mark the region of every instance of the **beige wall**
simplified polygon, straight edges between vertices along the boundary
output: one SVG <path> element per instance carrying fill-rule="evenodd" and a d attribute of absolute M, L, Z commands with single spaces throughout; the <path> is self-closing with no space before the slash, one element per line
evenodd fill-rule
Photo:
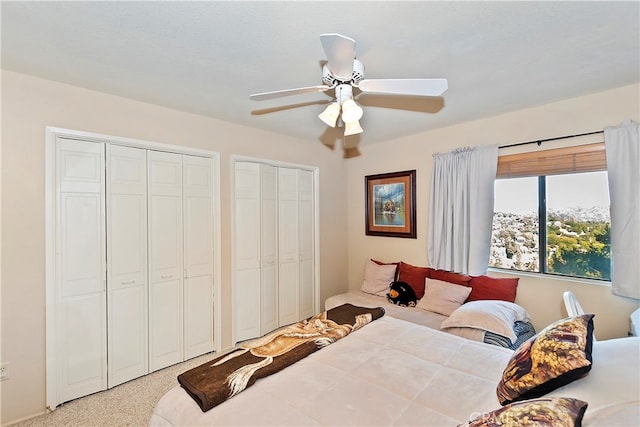
<path fill-rule="evenodd" d="M 236 154 L 320 167 L 320 226 L 321 300 L 350 288 L 359 288 L 365 259 L 372 257 L 426 265 L 426 217 L 432 154 L 463 146 L 494 143 L 503 144 L 594 130 L 630 119 L 639 120 L 639 85 L 632 86 L 525 110 L 370 146 L 360 147 L 361 156 L 344 161 L 342 151 L 329 149 L 318 141 L 300 141 L 283 136 L 10 72 L 2 72 L 2 212 L 1 361 L 11 362 L 11 379 L 0 383 L 2 424 L 41 413 L 45 408 L 45 355 L 44 128 L 51 126 L 192 147 L 219 152 L 221 163 L 223 348 L 230 344 L 231 259 L 230 210 L 230 181 L 230 156 Z M 624 335 L 628 328 L 628 313 L 638 305 L 637 301 L 611 296 L 609 287 L 528 275 L 521 277 L 517 301 L 530 311 L 538 328 L 563 316 L 561 294 L 566 288 L 575 292 L 586 309 L 596 313 L 597 334 L 600 339 Z M 405 239 L 364 236 L 364 175 L 417 169 L 418 239 Z"/>
<path fill-rule="evenodd" d="M 640 121 L 640 85 L 625 87 L 497 116 L 361 148 L 362 155 L 348 161 L 349 261 L 349 285 L 351 289 L 359 289 L 365 261 L 371 257 L 387 261 L 403 260 L 414 265 L 427 266 L 427 212 L 431 177 L 432 155 L 437 152 L 446 152 L 458 147 L 491 144 L 502 145 L 599 130 L 629 119 Z M 534 325 L 539 329 L 553 321 L 565 317 L 561 294 L 567 289 L 576 294 L 585 309 L 595 313 L 596 336 L 601 339 L 625 336 L 629 329 L 628 315 L 638 306 L 638 301 L 612 295 L 609 286 L 530 274 L 520 275 L 517 302 L 524 306 L 532 316 Z M 364 175 L 416 169 L 417 179 L 417 239 L 390 238 L 364 235 Z M 604 141 L 602 135 L 574 139 L 570 144 Z M 542 149 L 560 147 L 560 142 L 544 143 Z M 535 144 L 516 149 L 520 151 L 537 149 Z M 500 154 L 517 152 L 515 148 L 500 150 Z M 489 275 L 498 277 L 507 275 L 490 270 Z"/>
<path fill-rule="evenodd" d="M 346 205 L 329 202 L 346 199 L 346 167 L 341 149 L 332 151 L 319 141 L 301 141 L 232 124 L 10 72 L 2 72 L 2 279 L 1 360 L 10 362 L 11 378 L 0 383 L 2 424 L 41 413 L 45 410 L 45 244 L 44 211 L 45 189 L 44 169 L 45 161 L 45 125 L 216 151 L 220 153 L 221 183 L 223 349 L 231 344 L 230 277 L 231 258 L 230 207 L 230 156 L 236 154 L 320 167 L 320 254 L 321 300 L 346 289 L 347 272 Z"/>

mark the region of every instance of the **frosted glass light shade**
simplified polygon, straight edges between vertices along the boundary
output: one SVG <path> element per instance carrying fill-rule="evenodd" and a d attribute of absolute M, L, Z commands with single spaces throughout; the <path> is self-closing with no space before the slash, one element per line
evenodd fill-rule
<path fill-rule="evenodd" d="M 340 106 L 337 102 L 333 102 L 327 106 L 325 110 L 318 116 L 321 120 L 329 126 L 334 127 L 336 126 L 337 119 L 340 113 Z"/>
<path fill-rule="evenodd" d="M 354 121 L 356 122 L 345 122 L 345 129 L 344 136 L 348 136 L 358 134 L 363 132 L 363 130 L 361 126 L 360 125 L 359 121 Z"/>
<path fill-rule="evenodd" d="M 363 115 L 363 109 L 359 106 L 356 103 L 353 99 L 349 99 L 344 101 L 342 105 L 342 120 L 346 123 L 357 122 Z"/>

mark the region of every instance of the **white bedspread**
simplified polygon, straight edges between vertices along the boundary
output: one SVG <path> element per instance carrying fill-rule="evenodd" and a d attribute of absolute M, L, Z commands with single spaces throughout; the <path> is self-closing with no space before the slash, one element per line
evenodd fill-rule
<path fill-rule="evenodd" d="M 467 420 L 475 414 L 500 408 L 495 391 L 499 379 L 512 351 L 472 341 L 388 316 L 384 316 L 359 330 L 272 376 L 259 380 L 254 386 L 207 412 L 203 413 L 195 402 L 178 386 L 167 393 L 157 404 L 150 422 L 154 426 L 205 425 L 216 426 L 239 425 L 409 425 L 454 426 Z M 638 370 L 640 339 L 626 339 L 598 342 L 594 350 L 594 366 L 589 376 L 557 390 L 552 394 L 583 399 L 589 403 L 586 420 L 603 415 L 603 410 L 613 411 L 615 415 L 637 423 L 640 376 Z M 611 426 L 611 414 L 607 412 L 605 417 Z M 612 404 L 623 403 L 618 409 Z"/>
<path fill-rule="evenodd" d="M 383 307 L 387 315 L 393 317 L 436 329 L 440 329 L 440 325 L 448 317 L 437 313 L 427 311 L 413 307 L 402 307 L 391 303 L 384 297 L 368 294 L 358 290 L 332 296 L 325 301 L 325 309 L 333 308 L 346 303 L 364 307 Z"/>
<path fill-rule="evenodd" d="M 351 291 L 329 297 L 325 302 L 325 309 L 333 308 L 346 303 L 364 307 L 383 307 L 388 316 L 394 317 L 400 319 L 439 330 L 443 321 L 448 318 L 447 316 L 414 307 L 404 307 L 393 304 L 387 301 L 386 297 L 382 297 L 358 291 Z M 478 329 L 466 328 L 450 328 L 447 332 L 469 339 L 476 341 L 483 342 L 484 338 L 484 331 Z"/>

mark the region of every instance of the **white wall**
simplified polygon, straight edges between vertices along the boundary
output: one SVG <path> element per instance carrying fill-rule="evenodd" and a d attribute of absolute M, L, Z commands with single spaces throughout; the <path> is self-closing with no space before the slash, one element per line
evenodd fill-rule
<path fill-rule="evenodd" d="M 44 175 L 45 125 L 216 151 L 220 153 L 221 183 L 223 349 L 231 345 L 231 311 L 230 156 L 236 154 L 320 167 L 320 254 L 321 300 L 346 289 L 347 273 L 346 206 L 332 201 L 346 199 L 346 167 L 341 149 L 331 150 L 319 141 L 302 141 L 224 122 L 11 72 L 2 71 L 2 213 L 1 362 L 10 362 L 11 378 L 0 383 L 2 424 L 45 412 L 45 241 L 44 218 L 45 184 Z"/>
<path fill-rule="evenodd" d="M 386 261 L 403 261 L 420 266 L 427 266 L 427 215 L 433 153 L 446 152 L 458 147 L 491 144 L 502 145 L 600 130 L 628 119 L 640 121 L 640 85 L 634 85 L 462 124 L 370 146 L 360 147 L 362 156 L 348 160 L 349 264 L 349 285 L 351 289 L 359 289 L 365 261 L 371 257 Z M 565 316 L 561 294 L 566 290 L 572 290 L 578 297 L 585 309 L 596 314 L 595 323 L 597 337 L 601 339 L 625 336 L 629 329 L 629 313 L 638 307 L 638 301 L 612 295 L 608 286 L 533 274 L 520 275 L 517 302 L 525 306 L 533 318 L 534 326 L 538 329 Z M 417 239 L 391 238 L 365 235 L 364 211 L 364 175 L 416 169 L 417 181 Z M 554 142 L 544 143 L 541 149 L 557 148 L 563 145 L 603 141 L 603 135 L 573 139 L 564 143 Z M 521 148 L 500 150 L 500 154 L 537 150 L 537 146 L 533 144 Z M 512 275 L 490 271 L 489 275 L 499 277 Z"/>

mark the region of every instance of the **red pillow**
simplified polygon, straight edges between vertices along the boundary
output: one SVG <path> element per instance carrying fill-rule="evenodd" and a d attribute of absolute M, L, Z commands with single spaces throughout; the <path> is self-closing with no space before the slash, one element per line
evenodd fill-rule
<path fill-rule="evenodd" d="M 497 278 L 486 276 L 478 276 L 476 277 L 472 277 L 470 284 L 472 291 L 466 302 L 477 300 L 501 300 L 511 302 L 515 302 L 516 295 L 519 278 Z"/>
<path fill-rule="evenodd" d="M 398 281 L 406 282 L 414 291 L 418 300 L 423 297 L 425 289 L 425 278 L 429 277 L 429 273 L 434 270 L 427 267 L 419 267 L 408 264 L 401 261 L 398 268 Z"/>
<path fill-rule="evenodd" d="M 394 276 L 394 281 L 397 280 L 398 274 L 398 267 L 400 263 L 401 262 L 384 262 L 376 260 L 372 258 L 370 260 L 379 265 L 396 265 L 396 270 Z"/>
<path fill-rule="evenodd" d="M 443 270 L 434 270 L 432 269 L 429 277 L 433 279 L 444 281 L 455 284 L 469 286 L 469 282 L 472 280 L 471 276 L 451 272 Z"/>

